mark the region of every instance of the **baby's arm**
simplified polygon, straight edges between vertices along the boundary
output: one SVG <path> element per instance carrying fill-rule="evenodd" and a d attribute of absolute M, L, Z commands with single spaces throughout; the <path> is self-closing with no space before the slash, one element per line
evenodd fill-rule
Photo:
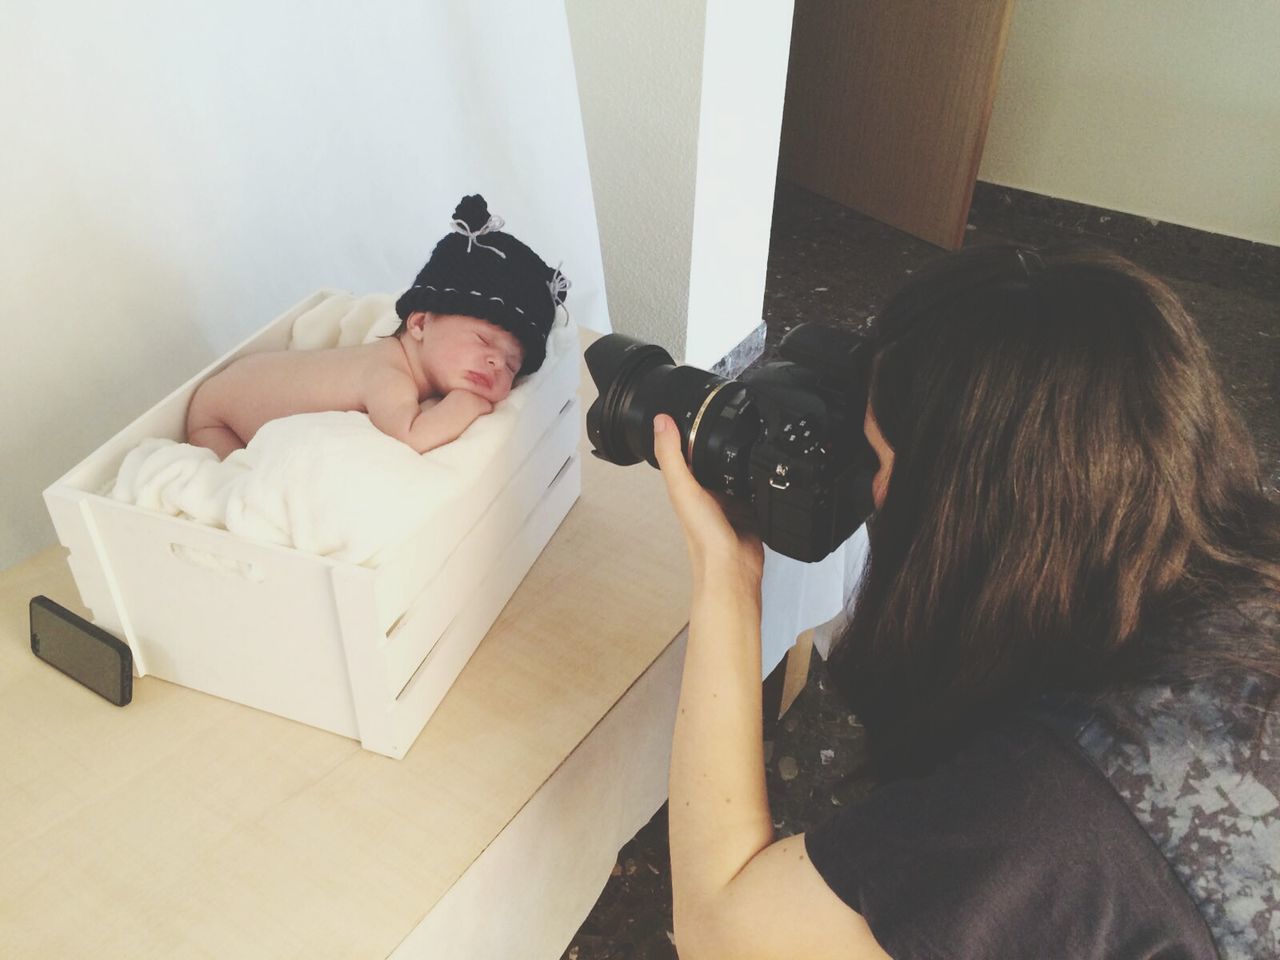
<path fill-rule="evenodd" d="M 436 405 L 425 411 L 419 409 L 411 424 L 407 441 L 417 452 L 422 453 L 457 439 L 476 419 L 491 412 L 494 408 L 490 401 L 464 389 L 455 389 L 449 393 Z"/>
<path fill-rule="evenodd" d="M 467 390 L 456 389 L 447 394 L 440 402 L 426 411 L 422 411 L 412 381 L 406 378 L 385 384 L 369 397 L 367 407 L 371 421 L 383 432 L 410 445 L 417 453 L 423 453 L 454 440 L 479 417 L 492 411 L 493 405 L 487 400 Z"/>

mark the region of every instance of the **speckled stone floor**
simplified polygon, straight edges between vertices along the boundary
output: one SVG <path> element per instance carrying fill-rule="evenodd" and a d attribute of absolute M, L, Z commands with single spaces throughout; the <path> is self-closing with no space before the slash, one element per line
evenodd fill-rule
<path fill-rule="evenodd" d="M 984 184 L 977 185 L 965 245 L 1001 240 L 1037 245 L 1084 240 L 1123 254 L 1168 281 L 1199 321 L 1229 389 L 1255 439 L 1270 489 L 1280 496 L 1280 249 Z M 780 183 L 776 195 L 764 310 L 767 332 L 765 360 L 772 356 L 782 335 L 796 323 L 812 320 L 852 327 L 862 326 L 906 275 L 940 253 L 936 248 L 793 185 Z M 770 804 L 780 837 L 802 832 L 863 795 L 874 785 L 865 773 L 861 729 L 828 689 L 823 662 L 814 656 L 805 689 L 782 721 L 766 722 L 764 731 Z M 575 960 L 669 960 L 677 955 L 671 942 L 671 894 L 665 807 L 620 852 L 614 875 L 563 957 Z M 766 704 L 776 700 L 777 675 L 766 684 Z"/>

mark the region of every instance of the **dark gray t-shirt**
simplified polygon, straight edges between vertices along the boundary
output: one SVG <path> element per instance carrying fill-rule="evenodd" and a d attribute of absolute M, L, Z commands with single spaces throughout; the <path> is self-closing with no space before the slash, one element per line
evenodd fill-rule
<path fill-rule="evenodd" d="M 1092 704 L 1049 703 L 983 733 L 929 776 L 890 783 L 805 838 L 809 857 L 834 891 L 865 918 L 879 941 L 895 960 L 985 958 L 1226 958 L 1280 958 L 1280 725 L 1271 685 L 1243 673 L 1233 677 L 1120 691 Z"/>

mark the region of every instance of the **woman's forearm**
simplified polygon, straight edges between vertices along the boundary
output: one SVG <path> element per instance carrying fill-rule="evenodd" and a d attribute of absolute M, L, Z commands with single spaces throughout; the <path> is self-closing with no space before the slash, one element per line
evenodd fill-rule
<path fill-rule="evenodd" d="M 669 814 L 674 906 L 678 928 L 682 917 L 699 913 L 774 836 L 765 786 L 762 732 L 760 614 L 760 579 L 729 561 L 696 565 L 693 603 L 672 752 Z"/>

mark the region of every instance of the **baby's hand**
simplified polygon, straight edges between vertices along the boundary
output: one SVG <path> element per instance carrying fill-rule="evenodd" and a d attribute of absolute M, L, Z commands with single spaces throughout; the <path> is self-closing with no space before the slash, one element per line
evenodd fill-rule
<path fill-rule="evenodd" d="M 475 393 L 459 388 L 449 392 L 441 402 L 442 406 L 447 405 L 461 416 L 466 416 L 473 419 L 492 412 L 494 405 L 487 399 Z"/>

